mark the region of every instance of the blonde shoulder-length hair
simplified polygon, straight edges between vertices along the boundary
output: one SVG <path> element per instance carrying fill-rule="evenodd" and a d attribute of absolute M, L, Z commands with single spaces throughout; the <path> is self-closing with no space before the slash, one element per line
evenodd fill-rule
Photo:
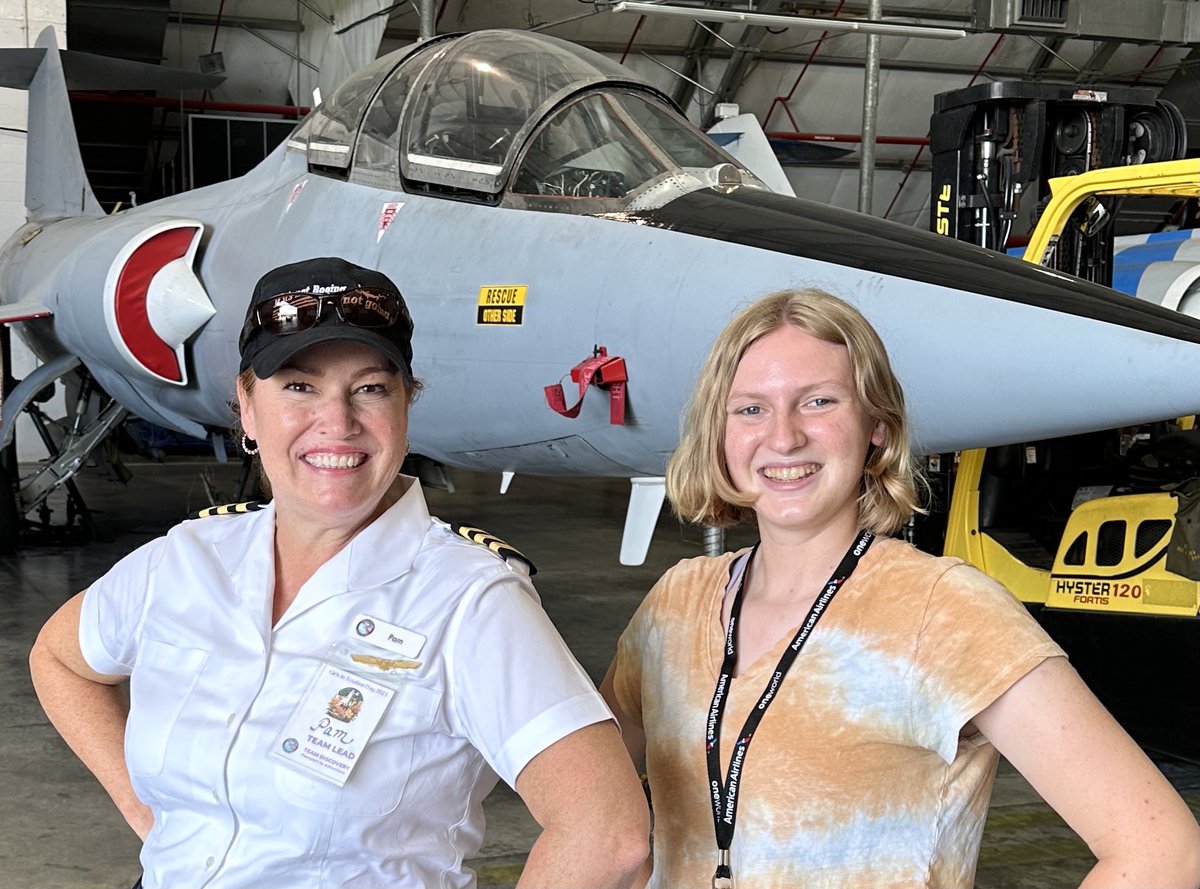
<path fill-rule="evenodd" d="M 858 500 L 860 525 L 881 534 L 895 533 L 914 512 L 922 511 L 920 501 L 927 488 L 911 450 L 902 388 L 893 371 L 884 346 L 875 330 L 858 310 L 845 301 L 819 289 L 785 290 L 767 295 L 741 310 L 718 335 L 704 366 L 686 416 L 679 446 L 668 463 L 666 489 L 676 514 L 691 522 L 724 528 L 753 518 L 754 497 L 738 491 L 729 476 L 724 449 L 727 398 L 738 366 L 747 349 L 760 338 L 789 324 L 821 340 L 847 347 L 858 398 L 870 418 L 883 427 L 883 444 L 871 447 L 864 469 L 861 493 Z"/>

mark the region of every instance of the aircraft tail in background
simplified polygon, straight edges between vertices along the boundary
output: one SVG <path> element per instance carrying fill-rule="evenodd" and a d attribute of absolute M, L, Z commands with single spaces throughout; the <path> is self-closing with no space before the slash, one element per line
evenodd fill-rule
<path fill-rule="evenodd" d="M 102 217 L 105 213 L 91 190 L 82 162 L 70 107 L 64 70 L 53 28 L 47 27 L 38 37 L 36 47 L 41 57 L 31 78 L 28 61 L 37 51 L 25 49 L 0 50 L 0 85 L 29 90 L 29 98 L 25 204 L 31 221 L 81 215 Z"/>
<path fill-rule="evenodd" d="M 721 119 L 707 131 L 709 137 L 740 161 L 776 193 L 795 197 L 795 193 L 758 119 L 751 113 L 742 113 Z"/>
<path fill-rule="evenodd" d="M 39 36 L 34 48 L 0 48 L 0 86 L 29 91 L 28 129 L 25 202 L 31 222 L 74 216 L 102 216 L 106 214 L 90 188 L 82 162 L 67 89 L 99 90 L 150 89 L 165 91 L 212 89 L 224 81 L 223 75 L 210 75 L 139 62 L 59 49 L 53 27 L 46 27 Z"/>

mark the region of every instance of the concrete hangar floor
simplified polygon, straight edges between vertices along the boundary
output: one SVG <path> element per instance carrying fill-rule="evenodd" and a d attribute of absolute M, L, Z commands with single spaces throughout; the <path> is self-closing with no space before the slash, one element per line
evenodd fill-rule
<path fill-rule="evenodd" d="M 97 784 L 53 731 L 32 693 L 25 659 L 39 626 L 54 609 L 132 549 L 158 535 L 192 511 L 207 505 L 201 473 L 207 472 L 215 488 L 231 499 L 240 467 L 201 458 L 170 457 L 167 462 L 129 461 L 135 479 L 126 487 L 85 472 L 77 481 L 100 530 L 97 539 L 84 543 L 33 543 L 0 560 L 0 704 L 5 716 L 2 810 L 8 814 L 0 839 L 0 885 L 63 889 L 126 889 L 138 877 L 138 842 Z M 669 564 L 702 551 L 700 531 L 662 516 L 646 565 L 633 569 L 616 563 L 629 483 L 623 480 L 546 479 L 518 476 L 507 495 L 498 495 L 498 477 L 455 471 L 456 492 L 427 491 L 431 512 L 445 519 L 480 526 L 521 548 L 538 566 L 536 581 L 546 609 L 579 659 L 596 682 L 603 676 L 618 636 L 644 594 Z M 1076 885 L 1093 863 L 1089 851 L 1008 765 L 1002 762 L 984 835 L 976 886 L 980 889 L 1035 889 Z M 488 800 L 488 840 L 474 864 L 482 888 L 514 885 L 537 826 L 513 793 L 501 784 Z M 1193 808 L 1200 814 L 1200 765 L 1159 758 L 1158 763 Z M 731 532 L 726 543 L 731 548 L 751 542 L 747 532 Z"/>

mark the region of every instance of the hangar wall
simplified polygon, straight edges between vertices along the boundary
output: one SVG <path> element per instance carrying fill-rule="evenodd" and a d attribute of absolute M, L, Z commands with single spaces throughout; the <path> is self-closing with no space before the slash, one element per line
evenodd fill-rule
<path fill-rule="evenodd" d="M 24 195 L 27 115 L 27 92 L 0 88 L 0 238 L 5 239 L 25 221 Z M 31 47 L 44 26 L 52 25 L 56 28 L 60 46 L 65 46 L 66 28 L 66 0 L 0 0 L 0 47 Z M 45 452 L 26 419 L 22 417 L 17 427 L 18 459 L 23 461 L 41 459 Z M 18 338 L 13 336 L 13 365 L 15 377 L 21 378 L 35 368 L 37 362 L 32 354 Z M 63 398 L 60 392 L 49 409 L 56 416 L 64 413 Z"/>

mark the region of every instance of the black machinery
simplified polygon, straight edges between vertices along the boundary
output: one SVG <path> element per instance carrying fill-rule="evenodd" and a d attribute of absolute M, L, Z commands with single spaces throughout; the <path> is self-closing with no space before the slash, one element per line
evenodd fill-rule
<path fill-rule="evenodd" d="M 1186 148 L 1186 128 L 1181 114 L 1173 104 L 1155 98 L 1157 90 L 1131 87 L 1083 88 L 1049 83 L 992 82 L 936 95 L 930 130 L 932 158 L 931 228 L 934 232 L 1001 251 L 1031 231 L 1049 195 L 1047 180 L 1102 168 L 1183 158 Z M 1114 198 L 1091 200 L 1076 212 L 1063 233 L 1055 259 L 1055 268 L 1101 284 L 1111 284 Z"/>

